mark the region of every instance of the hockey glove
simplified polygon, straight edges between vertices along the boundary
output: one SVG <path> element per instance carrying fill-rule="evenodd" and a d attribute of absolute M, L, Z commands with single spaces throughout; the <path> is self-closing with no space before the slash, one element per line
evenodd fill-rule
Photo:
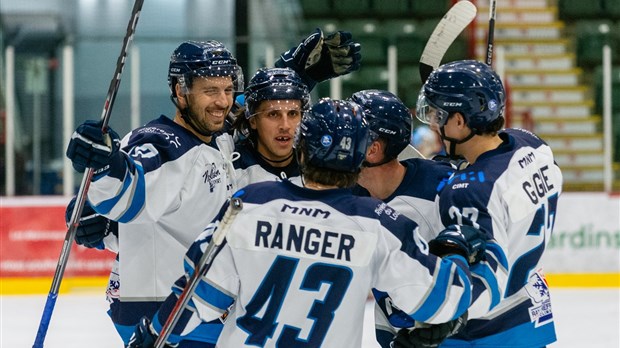
<path fill-rule="evenodd" d="M 467 311 L 460 317 L 447 323 L 426 325 L 412 330 L 408 329 L 402 329 L 400 330 L 392 343 L 392 347 L 397 348 L 431 348 L 438 347 L 445 339 L 458 333 L 463 329 L 467 322 Z"/>
<path fill-rule="evenodd" d="M 451 254 L 457 254 L 463 256 L 471 264 L 476 264 L 484 258 L 484 254 L 486 247 L 486 235 L 479 230 L 473 227 L 464 225 L 450 225 L 438 234 L 438 236 L 429 242 L 429 251 L 436 256 L 442 257 Z"/>
<path fill-rule="evenodd" d="M 314 32 L 302 41 L 298 46 L 283 53 L 275 64 L 276 67 L 288 67 L 296 71 L 304 81 L 310 91 L 318 83 L 331 78 L 347 74 L 360 68 L 361 56 L 361 45 L 353 41 L 351 33 L 343 31 L 339 31 L 331 34 L 324 39 L 322 29 L 317 28 Z"/>
<path fill-rule="evenodd" d="M 135 330 L 131 337 L 127 346 L 127 348 L 153 348 L 158 336 L 154 331 L 151 325 L 151 321 L 146 317 L 142 317 L 140 321 L 136 326 Z M 178 344 L 173 345 L 165 344 L 164 347 L 171 348 L 178 347 Z"/>
<path fill-rule="evenodd" d="M 102 250 L 106 248 L 102 240 L 111 233 L 118 235 L 118 222 L 109 219 L 97 213 L 87 200 L 84 206 L 82 212 L 76 232 L 75 240 L 78 245 L 82 245 L 89 248 L 94 248 Z M 75 207 L 76 197 L 74 197 L 67 206 L 65 213 L 65 220 L 67 224 L 69 224 Z"/>
<path fill-rule="evenodd" d="M 66 153 L 67 157 L 71 160 L 74 168 L 78 172 L 83 173 L 86 167 L 93 168 L 98 174 L 104 171 L 109 167 L 114 155 L 118 153 L 120 142 L 118 134 L 112 129 L 108 127 L 108 133 L 103 133 L 101 129 L 102 125 L 102 121 L 96 121 L 88 120 L 79 126 L 73 134 L 69 143 Z"/>

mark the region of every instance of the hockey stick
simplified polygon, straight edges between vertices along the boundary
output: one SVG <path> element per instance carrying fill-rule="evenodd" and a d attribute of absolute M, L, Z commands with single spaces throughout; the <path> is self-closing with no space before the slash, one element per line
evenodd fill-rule
<path fill-rule="evenodd" d="M 419 72 L 423 83 L 426 81 L 431 72 L 439 66 L 443 57 L 450 46 L 458 36 L 473 20 L 477 13 L 477 8 L 470 1 L 459 1 L 453 5 L 440 21 L 433 31 L 424 49 L 420 59 Z"/>
<path fill-rule="evenodd" d="M 221 248 L 226 235 L 234 218 L 243 207 L 242 200 L 237 197 L 233 197 L 230 202 L 229 206 L 222 219 L 221 223 L 212 235 L 212 239 L 208 244 L 193 273 L 164 324 L 158 337 L 154 345 L 155 348 L 160 348 L 164 346 L 167 339 L 181 317 L 183 310 L 186 306 L 195 290 L 201 278 L 205 276 L 210 268 L 214 258 Z"/>
<path fill-rule="evenodd" d="M 83 177 L 76 199 L 76 201 L 67 232 L 65 237 L 52 283 L 46 302 L 33 347 L 34 348 L 42 348 L 50 321 L 66 266 L 69 258 L 71 247 L 75 238 L 75 235 L 86 199 L 88 190 L 94 171 L 92 168 L 88 168 Z M 102 123 L 102 131 L 106 134 L 111 111 L 120 85 L 121 76 L 127 55 L 128 47 L 132 40 L 140 13 L 144 0 L 136 0 L 134 5 L 123 42 L 122 48 L 116 64 L 116 69 L 108 90 L 101 117 Z"/>
<path fill-rule="evenodd" d="M 424 49 L 420 59 L 419 70 L 422 83 L 426 82 L 431 72 L 439 66 L 443 57 L 450 46 L 462 31 L 473 21 L 477 13 L 475 5 L 468 1 L 459 1 L 449 9 L 449 10 L 442 18 L 433 31 Z M 413 145 L 409 144 L 398 156 L 399 160 L 414 158 L 425 158 Z"/>
<path fill-rule="evenodd" d="M 490 0 L 489 9 L 489 24 L 487 42 L 486 60 L 486 64 L 490 66 L 492 65 L 494 38 L 494 32 L 496 13 L 496 0 Z"/>

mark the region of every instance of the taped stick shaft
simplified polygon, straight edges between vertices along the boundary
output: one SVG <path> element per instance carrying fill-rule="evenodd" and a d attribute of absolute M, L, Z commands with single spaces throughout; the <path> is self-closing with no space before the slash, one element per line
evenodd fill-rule
<path fill-rule="evenodd" d="M 496 0 L 490 0 L 489 11 L 489 24 L 487 42 L 486 60 L 486 64 L 490 66 L 492 65 L 492 61 L 494 48 L 494 32 L 496 12 Z"/>

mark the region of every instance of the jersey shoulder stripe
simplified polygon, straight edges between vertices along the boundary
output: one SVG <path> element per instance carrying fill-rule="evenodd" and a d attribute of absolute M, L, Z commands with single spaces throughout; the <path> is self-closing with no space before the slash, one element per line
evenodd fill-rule
<path fill-rule="evenodd" d="M 167 117 L 163 115 L 158 118 L 149 122 L 145 125 L 132 131 L 124 140 L 123 149 L 134 160 L 140 162 L 146 173 L 150 172 L 159 168 L 166 163 L 174 161 L 181 157 L 194 148 L 201 146 L 208 146 L 193 134 Z"/>

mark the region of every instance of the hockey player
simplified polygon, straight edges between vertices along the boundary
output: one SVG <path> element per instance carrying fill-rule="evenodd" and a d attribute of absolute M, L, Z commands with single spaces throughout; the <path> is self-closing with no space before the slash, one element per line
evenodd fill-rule
<path fill-rule="evenodd" d="M 465 311 L 471 295 L 468 260 L 485 250 L 479 234 L 443 233 L 429 244 L 431 251 L 439 254 L 443 259 L 428 253 L 429 247 L 419 235 L 416 223 L 400 214 L 381 201 L 372 198 L 353 196 L 349 188 L 355 184 L 370 138 L 362 110 L 355 103 L 322 99 L 303 117 L 295 141 L 297 154 L 302 170 L 303 188 L 288 181 L 268 181 L 247 186 L 235 195 L 243 200 L 243 208 L 232 222 L 221 251 L 216 256 L 189 303 L 192 310 L 187 309 L 169 339 L 172 344 L 196 323 L 195 316 L 206 322 L 228 313 L 218 345 L 222 347 L 260 346 L 265 347 L 360 347 L 362 319 L 368 292 L 372 286 L 389 292 L 396 303 L 415 319 L 438 323 L 450 320 Z M 167 301 L 151 324 L 146 318 L 137 329 L 129 347 L 151 347 L 166 317 L 163 312 L 172 307 Z M 172 305 L 200 258 L 207 240 L 214 227 L 209 227 L 187 252 L 187 274 L 179 279 L 169 300 Z"/>
<path fill-rule="evenodd" d="M 67 154 L 79 172 L 90 166 L 96 170 L 88 195 L 89 203 L 99 214 L 118 222 L 118 240 L 113 235 L 93 237 L 92 244 L 109 241 L 108 246 L 118 253 L 107 290 L 111 317 L 125 345 L 142 315 L 152 315 L 169 293 L 168 284 L 176 279 L 176 275 L 182 268 L 182 256 L 196 236 L 217 213 L 219 205 L 233 193 L 232 166 L 229 161 L 232 150 L 232 137 L 226 142 L 216 142 L 212 135 L 223 127 L 225 118 L 233 104 L 233 92 L 243 90 L 243 74 L 229 50 L 217 41 L 198 42 L 188 41 L 178 46 L 172 54 L 168 71 L 168 81 L 172 100 L 177 109 L 173 119 L 162 116 L 131 132 L 117 145 L 118 136 L 110 129 L 109 135 L 102 135 L 99 122 L 88 121 L 77 128 L 68 147 Z M 196 331 L 196 337 L 188 336 L 188 341 L 202 337 L 218 337 L 220 325 L 214 334 L 206 325 Z M 112 138 L 112 146 L 108 145 L 108 137 Z"/>
<path fill-rule="evenodd" d="M 118 135 L 110 128 L 108 135 L 102 135 L 100 123 L 88 121 L 79 127 L 73 137 L 67 152 L 77 170 L 83 171 L 86 166 L 98 169 L 76 235 L 76 242 L 88 247 L 107 248 L 119 253 L 109 283 L 110 314 L 122 339 L 126 343 L 140 317 L 152 315 L 168 293 L 168 285 L 181 271 L 183 253 L 203 228 L 215 215 L 214 208 L 218 208 L 230 194 L 233 188 L 231 159 L 232 141 L 226 134 L 215 139 L 215 135 L 222 134 L 224 119 L 231 109 L 233 92 L 243 91 L 243 76 L 233 56 L 220 42 L 210 41 L 205 43 L 183 42 L 172 55 L 168 73 L 171 98 L 178 110 L 173 120 L 163 116 L 132 132 L 125 139 L 119 152 Z M 351 34 L 338 32 L 324 38 L 321 31 L 317 30 L 300 44 L 297 50 L 291 50 L 282 55 L 292 67 L 300 69 L 309 84 L 359 68 L 359 45 L 351 40 Z M 209 325 L 204 331 L 200 329 L 181 343 L 181 347 L 190 347 L 193 340 L 213 342 L 222 325 Z M 73 201 L 67 209 L 67 216 L 71 216 Z M 166 289 L 163 298 L 161 293 L 162 287 Z"/>
<path fill-rule="evenodd" d="M 477 227 L 495 242 L 487 245 L 486 260 L 471 268 L 473 273 L 488 275 L 474 278 L 473 303 L 469 310 L 469 321 L 462 332 L 446 340 L 440 347 L 542 347 L 556 340 L 549 290 L 541 270 L 540 260 L 553 229 L 558 197 L 562 190 L 562 175 L 549 146 L 537 136 L 527 131 L 518 129 L 502 129 L 504 122 L 505 92 L 499 76 L 487 65 L 476 61 L 466 60 L 446 64 L 433 71 L 421 90 L 417 105 L 417 117 L 439 133 L 450 156 L 462 156 L 470 163 L 469 167 L 454 173 L 440 193 L 439 206 L 443 224 L 448 225 L 455 223 Z M 488 291 L 487 287 L 493 284 L 499 288 L 495 291 Z"/>
<path fill-rule="evenodd" d="M 361 171 L 354 194 L 374 197 L 386 202 L 400 213 L 417 222 L 422 236 L 427 240 L 433 239 L 444 227 L 440 219 L 437 207 L 438 193 L 450 175 L 454 172 L 454 168 L 447 162 L 418 158 L 399 161 L 398 156 L 409 143 L 413 118 L 410 111 L 398 97 L 387 91 L 377 90 L 363 90 L 353 94 L 351 99 L 363 107 L 370 129 L 378 136 L 369 147 Z M 392 306 L 392 301 L 385 292 L 372 290 L 376 301 L 375 314 L 376 338 L 380 345 L 385 348 L 389 347 L 399 329 L 413 327 L 416 323 L 403 312 Z M 461 325 L 465 318 L 460 318 L 455 321 L 436 326 L 432 342 L 441 341 L 441 334 L 444 338 L 449 334 L 458 329 L 457 325 Z M 422 337 L 412 336 L 411 340 L 415 339 L 418 346 L 431 343 Z"/>
<path fill-rule="evenodd" d="M 249 83 L 244 93 L 245 107 L 243 114 L 237 115 L 233 127 L 237 133 L 236 150 L 241 156 L 234 163 L 236 169 L 238 188 L 248 184 L 268 180 L 277 180 L 288 179 L 299 184 L 299 170 L 292 148 L 293 134 L 301 118 L 301 113 L 309 106 L 310 98 L 309 93 L 316 84 L 331 78 L 347 74 L 352 71 L 359 69 L 361 60 L 360 45 L 352 40 L 351 33 L 342 31 L 334 32 L 323 39 L 323 32 L 317 28 L 310 36 L 300 42 L 299 45 L 283 53 L 275 64 L 276 68 L 265 68 L 258 70 Z"/>
<path fill-rule="evenodd" d="M 278 180 L 287 179 L 300 184 L 299 175 L 299 167 L 293 155 L 293 143 L 294 133 L 301 119 L 302 112 L 309 107 L 310 97 L 308 89 L 296 72 L 288 68 L 264 68 L 257 71 L 248 84 L 244 93 L 245 107 L 244 112 L 236 117 L 233 126 L 242 139 L 237 143 L 234 150 L 240 154 L 240 158 L 234 162 L 238 187 L 243 187 L 251 183 L 269 180 Z"/>
<path fill-rule="evenodd" d="M 354 192 L 360 195 L 369 195 L 385 202 L 419 224 L 422 236 L 427 240 L 434 238 L 444 227 L 441 223 L 435 201 L 438 196 L 438 189 L 454 170 L 449 163 L 418 158 L 399 161 L 398 156 L 409 143 L 413 118 L 410 111 L 398 97 L 388 91 L 374 90 L 363 90 L 353 94 L 351 100 L 359 104 L 364 110 L 370 129 L 378 136 L 369 147 L 366 157 L 362 165 L 357 187 Z"/>

